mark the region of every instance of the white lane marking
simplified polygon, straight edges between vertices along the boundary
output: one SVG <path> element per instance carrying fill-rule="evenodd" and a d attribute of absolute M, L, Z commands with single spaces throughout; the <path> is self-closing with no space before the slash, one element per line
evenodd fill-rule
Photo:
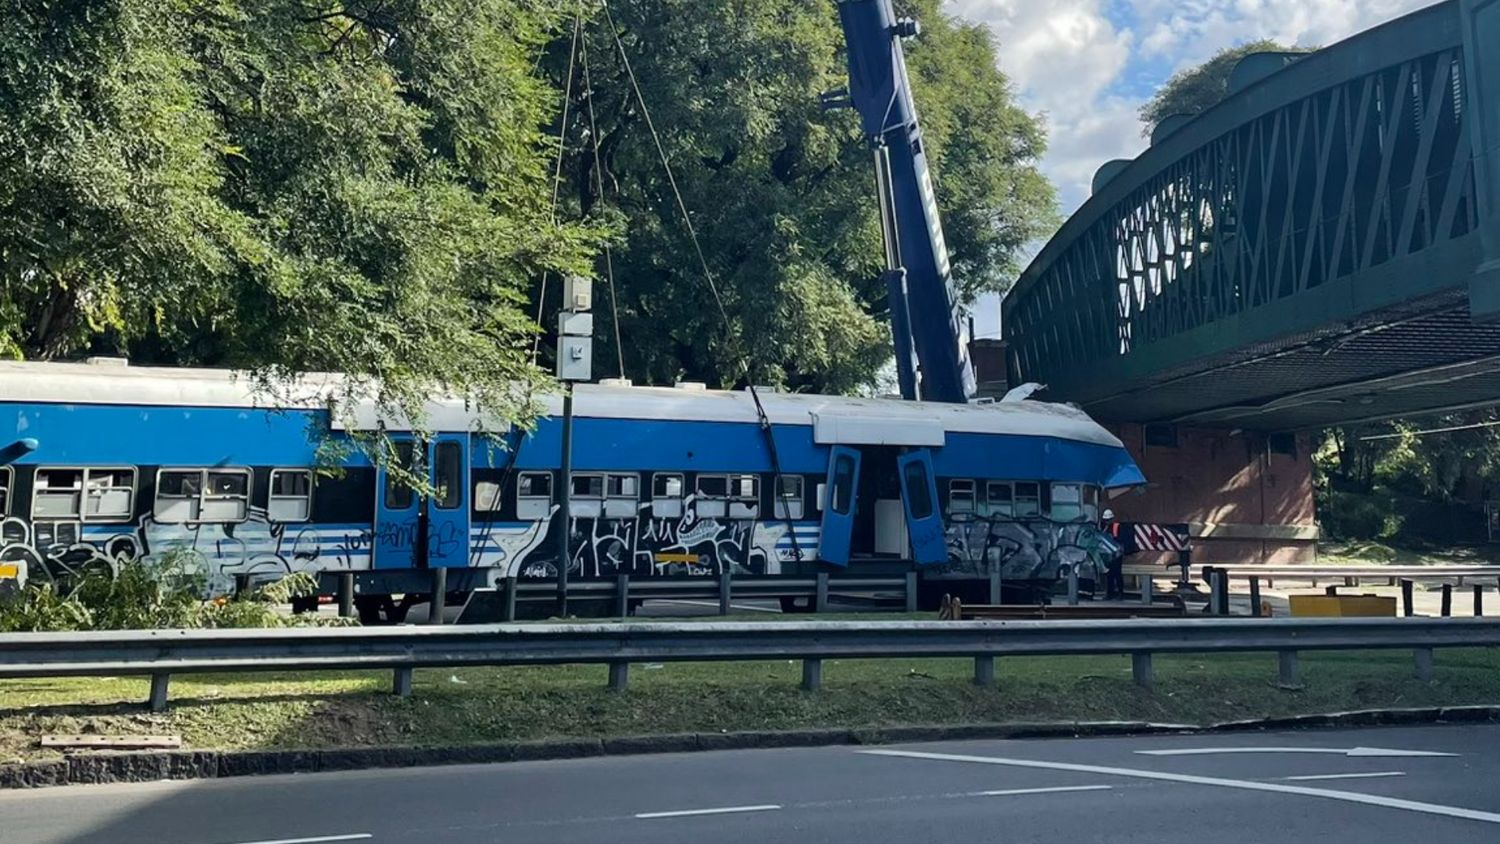
<path fill-rule="evenodd" d="M 1134 751 L 1137 755 L 1160 756 L 1180 756 L 1243 753 L 1302 753 L 1343 755 L 1349 757 L 1455 757 L 1460 754 L 1442 752 L 1364 747 L 1345 748 L 1294 747 L 1217 747 L 1147 750 Z"/>
<path fill-rule="evenodd" d="M 718 608 L 719 604 L 715 602 L 691 600 L 687 599 L 655 599 L 661 602 L 666 603 Z M 781 614 L 781 610 L 771 608 L 737 604 L 731 604 L 731 609 L 739 610 Z"/>
<path fill-rule="evenodd" d="M 266 840 L 246 842 L 241 844 L 327 844 L 331 842 L 339 842 L 372 839 L 373 835 L 369 833 L 355 833 L 353 834 L 285 839 Z"/>
<path fill-rule="evenodd" d="M 1500 814 L 1450 806 L 1361 793 L 1283 784 L 1103 766 L 994 757 L 876 749 L 857 752 L 865 754 L 908 758 L 978 763 L 1118 776 L 1324 798 L 1369 805 L 1499 824 Z"/>
<path fill-rule="evenodd" d="M 1290 781 L 1306 781 L 1348 779 L 1378 778 L 1404 776 L 1404 771 L 1387 771 L 1385 772 L 1366 772 L 1331 774 L 1288 776 L 1279 779 Z"/>
<path fill-rule="evenodd" d="M 652 819 L 752 812 L 779 810 L 781 806 L 777 804 L 754 805 L 687 810 L 641 813 L 633 815 L 638 819 Z"/>
<path fill-rule="evenodd" d="M 1113 787 L 1111 785 L 1095 785 L 1046 787 L 984 791 L 972 793 L 968 796 L 1008 796 L 1042 794 L 1048 793 L 1079 792 L 1109 790 Z"/>

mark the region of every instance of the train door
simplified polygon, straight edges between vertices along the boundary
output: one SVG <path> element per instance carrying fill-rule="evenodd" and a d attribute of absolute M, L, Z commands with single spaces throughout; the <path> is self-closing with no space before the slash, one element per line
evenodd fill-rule
<path fill-rule="evenodd" d="M 435 491 L 432 497 L 420 495 L 382 467 L 377 467 L 377 493 L 373 568 L 392 569 L 423 567 L 460 567 L 468 565 L 470 518 L 468 437 L 462 434 L 438 434 L 420 448 L 410 434 L 392 434 L 391 438 L 395 453 L 395 463 L 416 475 L 425 478 Z"/>
<path fill-rule="evenodd" d="M 427 503 L 427 565 L 432 568 L 465 567 L 469 561 L 470 512 L 469 499 L 469 459 L 468 436 L 464 434 L 441 434 L 433 437 L 428 446 L 428 463 L 434 495 Z"/>
<path fill-rule="evenodd" d="M 858 450 L 844 446 L 835 446 L 831 449 L 829 465 L 822 505 L 822 519 L 818 555 L 822 561 L 842 566 L 849 564 L 855 517 L 855 500 L 859 481 L 860 454 Z"/>
<path fill-rule="evenodd" d="M 947 562 L 947 547 L 941 511 L 939 506 L 930 450 L 921 447 L 898 458 L 898 465 L 902 500 L 908 535 L 915 562 L 923 565 Z"/>
<path fill-rule="evenodd" d="M 420 502 L 415 490 L 401 482 L 382 465 L 376 470 L 377 494 L 372 566 L 377 569 L 413 568 L 416 564 L 416 551 L 420 538 Z M 411 434 L 389 434 L 394 453 L 393 462 L 401 468 L 416 473 L 422 469 Z"/>

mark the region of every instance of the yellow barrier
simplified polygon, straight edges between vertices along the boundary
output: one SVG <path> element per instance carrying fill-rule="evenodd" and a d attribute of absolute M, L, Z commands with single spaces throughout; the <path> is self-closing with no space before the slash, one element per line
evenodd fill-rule
<path fill-rule="evenodd" d="M 1397 613 L 1397 598 L 1370 595 L 1293 595 L 1289 597 L 1291 615 L 1295 617 L 1395 617 Z"/>

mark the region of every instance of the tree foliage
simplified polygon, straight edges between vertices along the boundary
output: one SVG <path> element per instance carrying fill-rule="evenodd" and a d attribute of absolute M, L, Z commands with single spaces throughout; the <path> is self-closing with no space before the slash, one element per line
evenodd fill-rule
<path fill-rule="evenodd" d="M 1228 94 L 1228 82 L 1231 71 L 1242 58 L 1253 53 L 1266 52 L 1310 52 L 1316 48 L 1283 45 L 1271 40 L 1263 39 L 1223 49 L 1202 64 L 1176 72 L 1140 107 L 1139 116 L 1144 125 L 1143 135 L 1149 136 L 1153 128 L 1165 118 L 1174 115 L 1197 115 L 1223 100 Z"/>
<path fill-rule="evenodd" d="M 0 355 L 47 359 L 89 352 L 127 354 L 140 361 L 244 367 L 272 386 L 301 371 L 334 370 L 354 375 L 345 398 L 372 397 L 411 416 L 436 388 L 464 395 L 504 416 L 516 412 L 522 387 L 540 381 L 528 355 L 533 326 L 522 307 L 530 280 L 541 272 L 586 268 L 595 236 L 582 225 L 554 225 L 550 212 L 549 134 L 558 97 L 535 71 L 537 59 L 566 17 L 548 0 L 16 0 L 0 24 Z"/>
<path fill-rule="evenodd" d="M 608 14 L 588 3 L 577 54 L 566 35 L 555 43 L 548 65 L 564 89 L 572 61 L 575 85 L 566 128 L 567 212 L 608 226 L 616 234 L 611 258 L 618 312 L 602 286 L 596 299 L 597 369 L 608 375 L 618 365 L 611 336 L 615 317 L 619 319 L 626 376 L 657 384 L 684 377 L 726 385 L 739 381 L 739 356 L 749 352 L 753 382 L 844 393 L 869 382 L 891 355 L 871 157 L 853 112 L 825 112 L 818 95 L 847 84 L 843 40 L 834 4 L 821 0 L 612 0 Z M 1023 245 L 1048 231 L 1054 220 L 1054 190 L 1034 166 L 1044 147 L 1041 122 L 1015 105 L 987 30 L 943 15 L 938 0 L 897 3 L 924 23 L 925 33 L 907 49 L 957 279 L 967 297 L 1008 285 Z M 618 33 L 729 315 L 727 334 L 616 42 Z"/>

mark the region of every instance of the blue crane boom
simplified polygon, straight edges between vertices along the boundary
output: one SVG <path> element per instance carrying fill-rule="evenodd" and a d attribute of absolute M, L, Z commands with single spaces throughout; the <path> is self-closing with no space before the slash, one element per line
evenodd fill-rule
<path fill-rule="evenodd" d="M 896 19 L 891 0 L 839 0 L 838 7 L 847 47 L 850 83 L 846 97 L 825 98 L 832 105 L 851 105 L 859 112 L 863 129 L 874 151 L 894 343 L 901 393 L 905 399 L 964 403 L 975 393 L 975 375 L 969 359 L 965 317 L 951 278 L 949 259 L 904 57 L 902 40 L 919 34 L 918 24 L 909 18 Z"/>

